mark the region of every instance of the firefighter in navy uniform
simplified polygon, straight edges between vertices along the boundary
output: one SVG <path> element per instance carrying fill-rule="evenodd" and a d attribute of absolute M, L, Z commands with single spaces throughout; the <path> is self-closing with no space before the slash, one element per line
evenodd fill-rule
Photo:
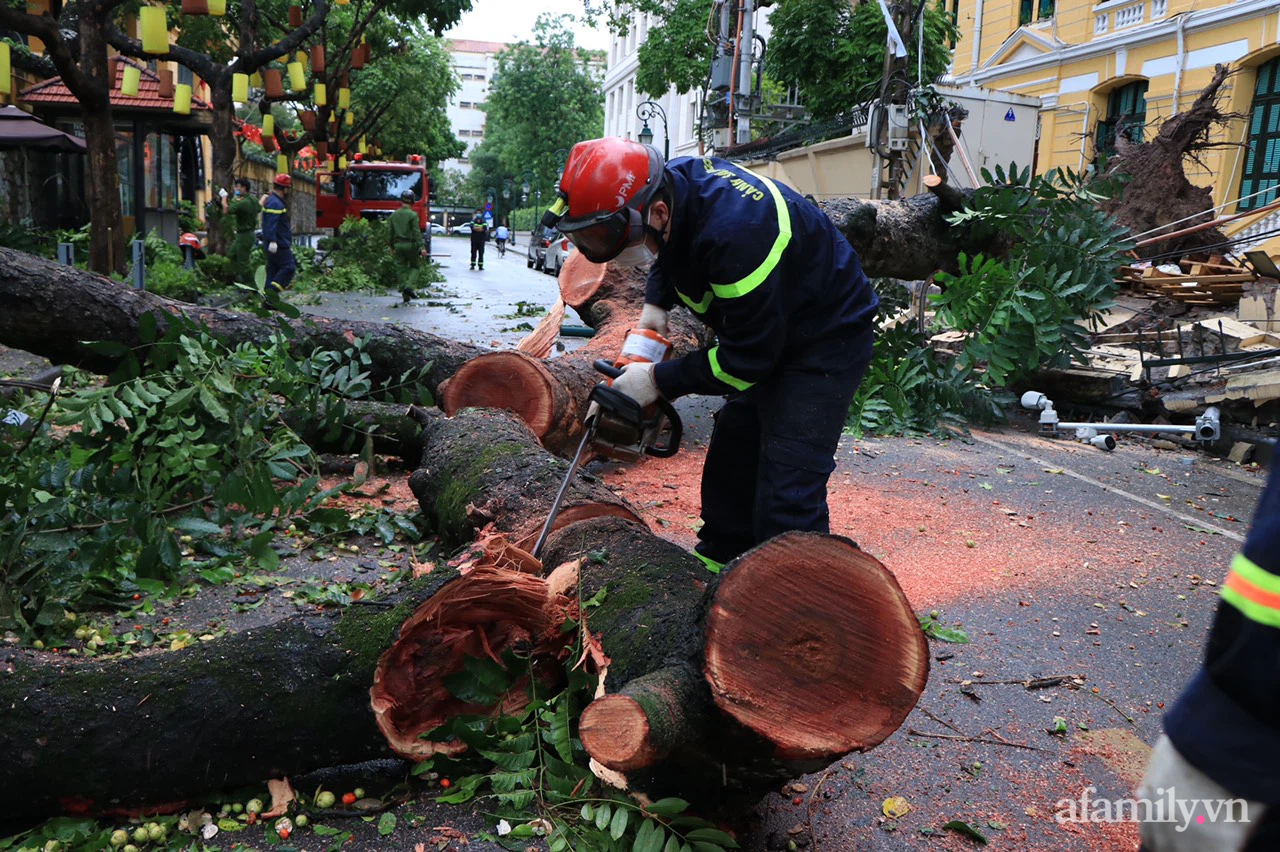
<path fill-rule="evenodd" d="M 291 177 L 287 174 L 278 174 L 274 179 L 271 193 L 267 196 L 262 208 L 263 220 L 262 239 L 267 251 L 266 276 L 266 288 L 269 297 L 276 296 L 289 287 L 296 271 L 296 265 L 292 251 L 292 237 L 290 215 L 286 201 L 291 185 Z"/>
<path fill-rule="evenodd" d="M 717 418 L 702 478 L 702 525 L 696 552 L 712 571 L 755 545 L 788 530 L 828 532 L 827 483 L 850 404 L 871 357 L 878 300 L 852 247 L 819 209 L 788 188 L 718 158 L 678 158 L 667 164 L 654 148 L 614 137 L 577 143 L 567 161 L 557 201 L 543 222 L 560 229 L 590 261 L 650 267 L 640 327 L 666 335 L 668 310 L 679 301 L 717 332 L 718 345 L 662 364 L 630 363 L 612 385 L 646 406 L 661 396 L 671 400 L 690 393 L 730 396 Z"/>
<path fill-rule="evenodd" d="M 1274 465 L 1242 550 L 1233 559 L 1207 645 L 1203 667 L 1191 681 L 1164 720 L 1165 733 L 1156 744 L 1138 796 L 1155 802 L 1167 799 L 1171 788 L 1178 813 L 1162 822 L 1148 821 L 1140 826 L 1144 848 L 1150 852 L 1224 852 L 1280 850 L 1280 474 Z M 1243 799 L 1247 808 L 1247 823 L 1239 805 L 1224 805 L 1224 801 Z M 1189 819 L 1182 814 L 1183 806 L 1193 809 Z M 1212 813 L 1203 805 L 1205 801 L 1216 804 Z"/>

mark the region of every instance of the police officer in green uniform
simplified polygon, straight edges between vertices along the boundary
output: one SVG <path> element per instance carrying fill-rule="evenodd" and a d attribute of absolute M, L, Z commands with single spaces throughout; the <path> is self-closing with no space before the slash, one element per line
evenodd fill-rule
<path fill-rule="evenodd" d="M 412 192 L 405 190 L 400 197 L 403 206 L 391 214 L 388 221 L 391 243 L 399 277 L 402 285 L 402 294 L 404 302 L 408 302 L 416 296 L 415 287 L 422 260 L 423 238 L 418 214 L 411 206 L 415 199 Z"/>
<path fill-rule="evenodd" d="M 228 201 L 224 189 L 222 200 L 224 216 L 224 222 L 228 223 L 233 234 L 229 254 L 237 280 L 244 284 L 252 284 L 254 280 L 253 270 L 251 265 L 252 251 L 255 241 L 255 234 L 261 209 L 257 200 L 252 197 L 250 183 L 246 178 L 236 178 L 234 186 L 234 200 Z"/>

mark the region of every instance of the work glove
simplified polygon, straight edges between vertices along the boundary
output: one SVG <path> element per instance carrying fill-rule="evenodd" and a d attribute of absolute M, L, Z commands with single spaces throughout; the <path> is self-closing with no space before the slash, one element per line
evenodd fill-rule
<path fill-rule="evenodd" d="M 643 307 L 638 324 L 638 328 L 652 330 L 666 338 L 668 331 L 668 311 L 655 305 L 646 303 Z"/>
<path fill-rule="evenodd" d="M 653 376 L 654 364 L 646 362 L 634 362 L 623 366 L 622 374 L 612 381 L 611 387 L 636 401 L 643 408 L 653 403 L 659 398 L 660 394 Z"/>
<path fill-rule="evenodd" d="M 275 254 L 278 250 L 278 246 L 277 242 L 271 241 L 268 246 L 267 249 L 270 254 Z"/>
<path fill-rule="evenodd" d="M 1255 829 L 1261 824 L 1267 806 L 1253 801 L 1247 801 L 1248 823 L 1241 820 L 1240 805 L 1227 805 L 1230 800 L 1239 798 L 1188 762 L 1176 749 L 1167 736 L 1161 736 L 1153 750 L 1145 776 L 1137 791 L 1138 800 L 1147 799 L 1154 803 L 1168 800 L 1168 789 L 1173 788 L 1176 814 L 1165 814 L 1163 822 L 1143 821 L 1140 826 L 1141 841 L 1148 852 L 1203 852 L 1208 849 L 1217 852 L 1237 852 L 1244 849 Z M 1207 811 L 1202 800 L 1209 800 L 1215 808 L 1221 805 L 1217 820 L 1212 819 L 1212 811 Z M 1236 821 L 1226 821 L 1228 807 Z M 1182 811 L 1182 805 L 1191 808 L 1189 817 Z M 1197 821 L 1197 817 L 1205 817 L 1202 823 Z"/>
<path fill-rule="evenodd" d="M 220 189 L 218 194 L 220 198 L 225 199 L 228 197 L 229 193 L 225 188 Z"/>

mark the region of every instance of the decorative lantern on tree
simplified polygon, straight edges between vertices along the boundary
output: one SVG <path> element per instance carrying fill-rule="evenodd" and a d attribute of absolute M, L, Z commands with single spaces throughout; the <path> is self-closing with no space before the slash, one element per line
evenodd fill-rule
<path fill-rule="evenodd" d="M 174 77 L 172 70 L 165 68 L 157 71 L 158 81 L 158 93 L 161 98 L 173 98 L 175 94 Z"/>
<path fill-rule="evenodd" d="M 288 22 L 290 27 L 295 29 L 302 26 L 303 19 L 301 6 L 295 5 L 288 6 Z"/>
<path fill-rule="evenodd" d="M 142 35 L 143 51 L 148 54 L 162 55 L 169 53 L 168 28 L 166 20 L 166 11 L 164 7 L 150 6 L 145 6 L 139 9 L 139 22 Z"/>
<path fill-rule="evenodd" d="M 264 138 L 274 138 L 275 129 L 274 122 L 274 114 L 268 113 L 262 117 L 262 133 Z"/>
<path fill-rule="evenodd" d="M 182 0 L 181 9 L 183 14 L 192 15 L 205 15 L 209 14 L 209 9 L 207 0 Z"/>
<path fill-rule="evenodd" d="M 327 88 L 326 84 L 317 82 L 314 86 L 313 101 L 316 106 L 327 106 Z"/>
<path fill-rule="evenodd" d="M 122 68 L 121 91 L 122 95 L 130 97 L 138 97 L 141 75 L 141 68 L 130 63 L 125 63 Z"/>
<path fill-rule="evenodd" d="M 326 67 L 325 58 L 325 51 L 323 45 L 316 45 L 311 47 L 310 51 L 311 67 L 313 74 L 320 74 L 324 72 Z"/>
<path fill-rule="evenodd" d="M 249 88 L 250 80 L 249 75 L 240 73 L 234 73 L 232 77 L 232 99 L 234 102 L 245 103 L 249 102 Z"/>
<path fill-rule="evenodd" d="M 305 71 L 301 63 L 296 61 L 288 63 L 287 68 L 290 81 L 290 87 L 292 92 L 301 92 L 305 90 L 306 86 Z"/>
<path fill-rule="evenodd" d="M 12 89 L 12 75 L 11 54 L 10 45 L 6 42 L 0 42 L 0 94 L 10 94 Z"/>
<path fill-rule="evenodd" d="M 192 98 L 192 88 L 190 84 L 178 84 L 175 89 L 173 110 L 176 114 L 185 115 L 189 115 L 191 110 Z"/>
<path fill-rule="evenodd" d="M 281 72 L 277 69 L 267 69 L 262 72 L 265 92 L 268 98 L 283 98 L 284 92 Z"/>
<path fill-rule="evenodd" d="M 350 89 L 344 86 L 338 89 L 338 109 L 346 110 L 350 108 L 351 94 Z"/>
<path fill-rule="evenodd" d="M 208 13 L 212 16 L 224 16 L 226 11 L 226 0 L 208 0 Z"/>

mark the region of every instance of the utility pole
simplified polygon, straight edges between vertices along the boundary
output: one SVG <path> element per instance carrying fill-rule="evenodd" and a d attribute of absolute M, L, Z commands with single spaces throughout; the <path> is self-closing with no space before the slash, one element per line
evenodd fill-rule
<path fill-rule="evenodd" d="M 752 85 L 752 62 L 753 56 L 755 0 L 741 0 L 738 9 L 740 19 L 739 34 L 736 46 L 738 52 L 737 85 L 735 109 L 736 127 L 734 131 L 734 141 L 737 146 L 751 142 L 750 129 L 750 116 L 753 112 Z"/>
<path fill-rule="evenodd" d="M 873 153 L 872 199 L 899 198 L 910 132 L 910 109 L 908 103 L 912 77 L 905 45 L 910 43 L 924 8 L 924 0 L 895 0 L 887 5 L 890 20 L 879 98 L 872 106 L 868 121 L 868 147 Z M 886 8 L 885 1 L 881 0 L 882 8 Z"/>

